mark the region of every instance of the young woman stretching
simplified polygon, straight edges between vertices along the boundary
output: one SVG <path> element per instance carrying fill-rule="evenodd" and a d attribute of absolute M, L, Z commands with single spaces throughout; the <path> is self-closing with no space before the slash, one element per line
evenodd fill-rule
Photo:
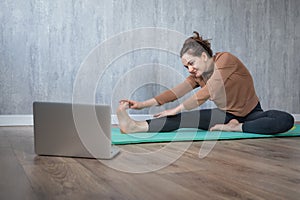
<path fill-rule="evenodd" d="M 208 40 L 203 40 L 201 36 L 195 31 L 194 36 L 187 39 L 183 45 L 180 54 L 183 65 L 187 68 L 190 74 L 185 81 L 173 88 L 151 99 L 141 102 L 130 100 L 121 100 L 117 112 L 120 128 L 123 133 L 148 132 L 166 132 L 175 130 L 181 128 L 196 128 L 213 131 L 217 130 L 226 131 L 235 131 L 262 134 L 275 134 L 287 131 L 293 127 L 294 119 L 291 115 L 285 112 L 275 110 L 263 111 L 255 91 L 252 77 L 242 62 L 235 56 L 227 52 L 213 54 Z M 176 100 L 197 87 L 202 87 L 195 94 L 176 107 L 154 115 L 154 119 L 143 121 L 135 121 L 130 118 L 127 113 L 127 108 L 138 109 L 160 105 Z M 216 103 L 217 108 L 211 109 L 193 110 L 209 99 Z"/>

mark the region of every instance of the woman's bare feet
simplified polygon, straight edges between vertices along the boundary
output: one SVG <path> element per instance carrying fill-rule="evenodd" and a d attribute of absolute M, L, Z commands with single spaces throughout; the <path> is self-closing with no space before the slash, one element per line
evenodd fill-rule
<path fill-rule="evenodd" d="M 239 123 L 238 120 L 234 119 L 233 119 L 228 122 L 230 123 L 224 124 L 217 124 L 209 129 L 211 130 L 209 131 L 227 131 L 238 132 L 242 132 L 242 123 Z"/>
<path fill-rule="evenodd" d="M 118 118 L 119 124 L 120 129 L 122 133 L 130 133 L 143 132 L 147 132 L 149 127 L 148 128 L 148 123 L 145 121 L 136 121 L 130 118 L 127 112 L 127 110 L 129 107 L 129 103 L 125 101 L 121 101 L 118 108 L 116 113 Z"/>

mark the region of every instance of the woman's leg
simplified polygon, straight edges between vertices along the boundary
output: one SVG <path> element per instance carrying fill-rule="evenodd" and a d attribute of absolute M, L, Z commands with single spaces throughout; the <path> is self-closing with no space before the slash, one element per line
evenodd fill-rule
<path fill-rule="evenodd" d="M 289 130 L 293 127 L 294 123 L 294 119 L 293 116 L 288 113 L 276 110 L 268 110 L 270 111 L 260 112 L 255 112 L 246 117 L 245 121 L 242 126 L 243 132 L 257 133 L 260 134 L 275 134 L 285 132 Z"/>
<path fill-rule="evenodd" d="M 196 128 L 200 129 L 207 130 L 216 124 L 222 123 L 223 124 L 229 122 L 233 117 L 234 116 L 224 112 L 219 109 L 215 108 L 216 109 L 207 109 L 184 112 L 183 112 L 173 116 L 169 116 L 165 117 L 152 119 L 150 120 L 146 120 L 149 126 L 149 128 L 148 132 L 168 132 L 176 130 L 180 128 Z"/>
<path fill-rule="evenodd" d="M 233 117 L 233 119 L 226 124 L 218 124 L 211 128 L 212 131 L 216 130 L 227 131 L 239 131 L 252 133 L 263 134 L 275 134 L 285 132 L 291 129 L 294 124 L 294 120 L 293 116 L 288 113 L 276 110 L 262 111 L 261 107 L 259 102 L 256 107 L 245 117 Z"/>
<path fill-rule="evenodd" d="M 130 118 L 127 113 L 128 103 L 124 102 L 121 102 L 117 111 L 117 115 L 119 122 L 120 129 L 124 133 L 147 132 L 167 132 L 176 130 L 180 128 L 197 128 L 207 130 L 216 124 L 223 123 L 221 124 L 228 123 L 234 116 L 224 112 L 219 109 L 208 109 L 185 112 L 172 116 L 170 116 L 143 121 L 136 121 Z"/>
<path fill-rule="evenodd" d="M 245 117 L 241 117 L 235 116 L 231 114 L 226 114 L 232 116 L 232 118 L 228 123 L 224 124 L 217 124 L 211 128 L 209 129 L 212 131 L 226 131 L 239 132 L 243 132 L 243 121 L 244 123 L 247 117 L 251 117 L 254 119 L 257 114 L 263 112 L 259 101 L 258 103 L 254 109 Z"/>

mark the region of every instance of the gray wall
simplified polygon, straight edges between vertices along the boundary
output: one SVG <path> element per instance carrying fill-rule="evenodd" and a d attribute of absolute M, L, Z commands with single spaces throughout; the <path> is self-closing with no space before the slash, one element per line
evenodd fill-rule
<path fill-rule="evenodd" d="M 296 0 L 202 0 L 188 1 L 175 0 L 120 1 L 74 0 L 1 0 L 0 5 L 0 101 L 0 114 L 32 114 L 32 101 L 54 101 L 71 102 L 74 80 L 81 64 L 90 51 L 99 44 L 112 36 L 135 28 L 146 27 L 160 27 L 178 31 L 188 36 L 195 30 L 199 31 L 205 38 L 212 38 L 212 46 L 214 51 L 228 51 L 238 56 L 246 65 L 253 76 L 257 93 L 265 109 L 279 109 L 294 113 L 300 113 L 300 67 L 300 57 L 298 53 L 300 46 L 300 1 Z M 121 77 L 133 67 L 147 63 L 153 63 L 153 67 L 145 73 L 141 73 L 139 78 L 152 76 L 155 81 L 159 75 L 154 64 L 161 64 L 170 66 L 183 75 L 187 75 L 183 68 L 178 56 L 170 53 L 157 50 L 146 49 L 129 53 L 115 60 L 105 73 L 105 77 L 99 81 L 95 98 L 97 103 L 109 103 L 116 107 L 118 99 L 112 99 L 112 89 Z M 134 93 L 123 98 L 133 98 L 137 100 L 144 100 L 157 94 L 166 88 L 152 83 L 139 87 L 127 84 L 126 87 L 137 87 Z M 174 79 L 172 84 L 176 84 L 182 80 Z M 210 102 L 202 107 L 213 106 Z M 156 112 L 152 110 L 145 112 Z"/>

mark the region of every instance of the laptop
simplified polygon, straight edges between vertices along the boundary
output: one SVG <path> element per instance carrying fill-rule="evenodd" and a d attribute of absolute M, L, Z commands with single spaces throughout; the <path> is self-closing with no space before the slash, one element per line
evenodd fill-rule
<path fill-rule="evenodd" d="M 99 159 L 111 159 L 119 153 L 119 149 L 111 144 L 111 107 L 108 105 L 96 105 L 76 104 L 66 103 L 44 102 L 33 102 L 34 128 L 34 145 L 35 153 L 39 155 L 61 156 L 72 157 L 94 158 Z"/>

